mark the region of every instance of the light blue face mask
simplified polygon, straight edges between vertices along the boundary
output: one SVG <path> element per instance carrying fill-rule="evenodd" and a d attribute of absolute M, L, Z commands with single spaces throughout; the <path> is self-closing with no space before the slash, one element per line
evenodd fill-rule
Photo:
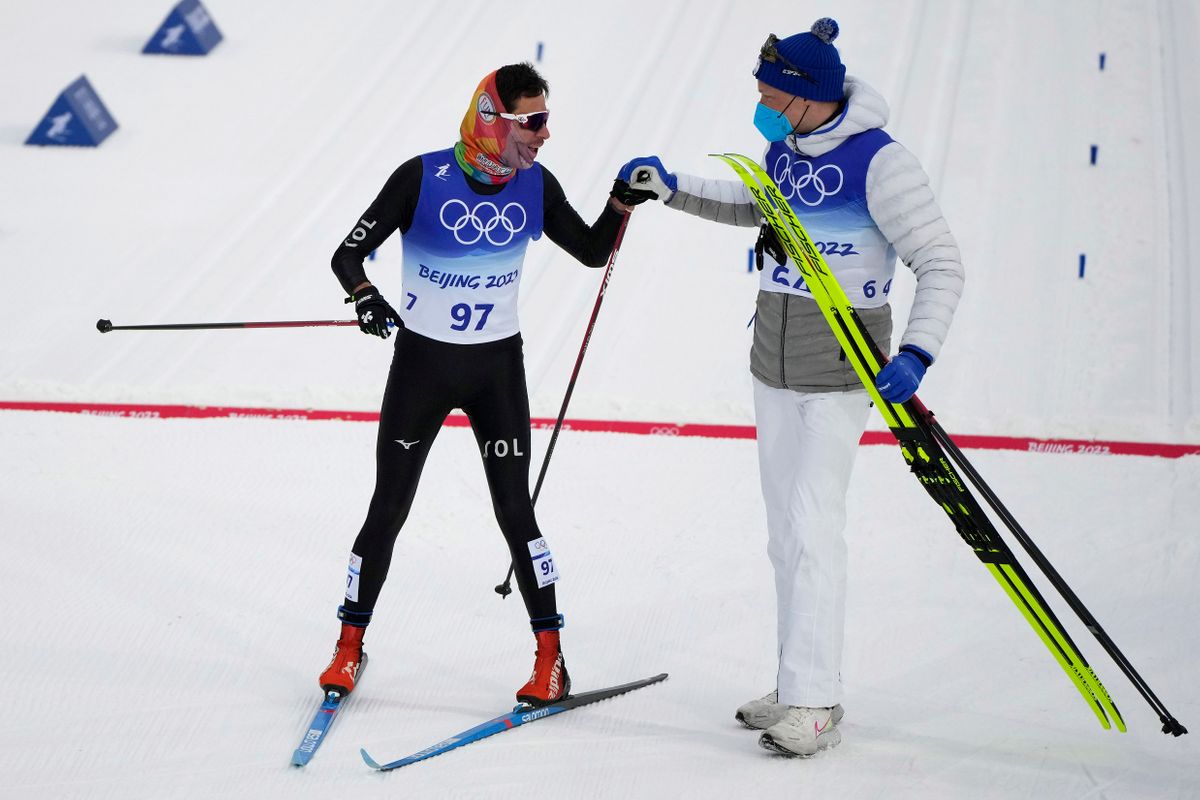
<path fill-rule="evenodd" d="M 772 109 L 758 102 L 753 121 L 754 125 L 769 143 L 782 141 L 793 132 L 793 126 L 783 113 Z"/>

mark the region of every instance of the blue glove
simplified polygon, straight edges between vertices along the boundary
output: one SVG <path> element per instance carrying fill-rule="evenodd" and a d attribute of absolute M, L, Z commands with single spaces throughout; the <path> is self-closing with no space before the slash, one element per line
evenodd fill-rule
<path fill-rule="evenodd" d="M 678 183 L 675 175 L 668 172 L 657 156 L 634 158 L 621 167 L 618 173 L 617 181 L 626 183 L 630 190 L 637 192 L 645 192 L 646 196 L 665 201 L 669 199 L 677 189 Z"/>
<path fill-rule="evenodd" d="M 933 358 L 921 349 L 912 345 L 903 345 L 897 354 L 878 373 L 876 379 L 876 387 L 881 397 L 886 401 L 893 403 L 903 403 L 914 395 L 927 369 L 932 364 Z"/>

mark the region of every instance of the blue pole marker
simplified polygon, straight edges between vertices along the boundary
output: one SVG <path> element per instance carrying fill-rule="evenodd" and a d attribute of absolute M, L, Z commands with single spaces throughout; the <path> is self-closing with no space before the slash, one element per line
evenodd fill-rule
<path fill-rule="evenodd" d="M 754 262 L 754 251 L 753 247 L 748 249 L 747 266 L 747 271 L 753 274 L 755 265 Z"/>
<path fill-rule="evenodd" d="M 544 49 L 544 42 L 538 42 L 537 44 L 536 59 L 538 62 L 542 61 Z"/>
<path fill-rule="evenodd" d="M 81 76 L 60 93 L 46 114 L 26 140 L 26 145 L 42 145 L 97 146 L 117 129 L 117 124 L 85 76 Z"/>
<path fill-rule="evenodd" d="M 1105 69 L 1106 55 L 1103 51 L 1099 55 L 1099 68 L 1101 72 Z"/>
<path fill-rule="evenodd" d="M 181 0 L 172 9 L 141 51 L 145 54 L 193 55 L 207 55 L 224 37 L 200 0 Z"/>
<path fill-rule="evenodd" d="M 1098 146 L 1094 144 L 1090 146 L 1090 164 L 1094 166 L 1097 162 L 1098 152 Z"/>
<path fill-rule="evenodd" d="M 1085 273 L 1085 268 L 1086 256 L 1083 252 L 1079 256 L 1078 277 L 1083 280 Z"/>

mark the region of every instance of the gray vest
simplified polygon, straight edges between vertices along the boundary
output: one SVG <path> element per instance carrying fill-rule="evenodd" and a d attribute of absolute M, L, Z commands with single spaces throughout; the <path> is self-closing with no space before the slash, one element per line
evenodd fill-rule
<path fill-rule="evenodd" d="M 753 343 L 750 356 L 752 374 L 767 385 L 802 392 L 844 392 L 864 389 L 863 385 L 847 359 L 815 301 L 803 296 L 762 291 L 758 292 Z M 890 303 L 878 308 L 857 310 L 857 314 L 882 352 L 890 353 L 892 322 Z"/>

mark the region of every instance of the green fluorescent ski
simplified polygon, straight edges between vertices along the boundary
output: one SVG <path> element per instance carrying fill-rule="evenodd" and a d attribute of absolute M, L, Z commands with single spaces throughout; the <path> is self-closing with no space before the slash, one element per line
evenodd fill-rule
<path fill-rule="evenodd" d="M 1072 681 L 1106 730 L 1111 728 L 1110 716 L 1119 731 L 1127 730 L 1124 721 L 1107 692 L 965 484 L 932 435 L 924 416 L 929 413 L 914 398 L 904 405 L 884 401 L 875 387 L 875 377 L 886 360 L 868 333 L 824 259 L 769 175 L 754 161 L 739 154 L 713 154 L 731 167 L 742 179 L 793 263 L 800 269 L 807 286 L 864 387 L 898 441 L 905 460 L 931 497 L 942 507 L 961 536 L 1005 591 Z"/>

